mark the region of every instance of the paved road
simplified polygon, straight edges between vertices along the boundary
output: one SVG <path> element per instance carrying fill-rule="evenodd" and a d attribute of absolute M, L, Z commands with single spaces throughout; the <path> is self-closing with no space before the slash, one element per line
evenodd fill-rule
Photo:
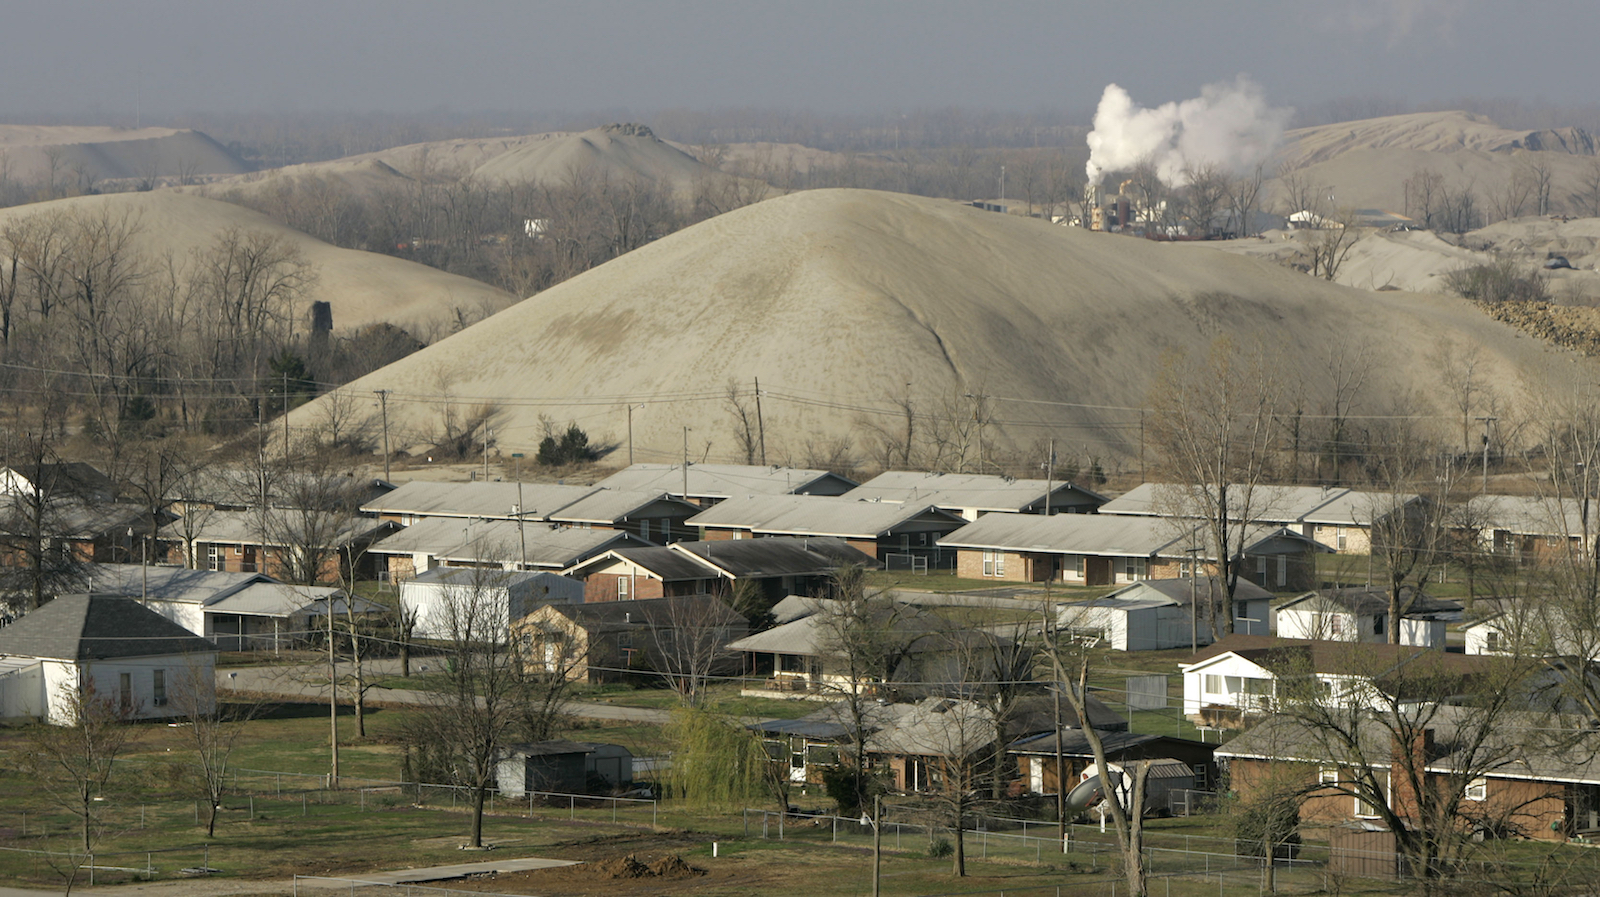
<path fill-rule="evenodd" d="M 328 696 L 325 665 L 307 665 L 218 668 L 217 681 L 219 689 L 304 699 L 326 701 Z M 670 722 L 670 712 L 666 710 L 618 706 L 604 703 L 574 702 L 567 705 L 568 712 L 575 716 L 600 720 L 658 724 Z M 422 704 L 430 699 L 425 692 L 404 689 L 374 688 L 367 693 L 369 702 L 395 704 Z M 400 669 L 397 659 L 380 659 L 368 662 L 369 675 L 376 677 L 398 676 Z M 413 671 L 425 672 L 428 661 L 413 661 Z"/>

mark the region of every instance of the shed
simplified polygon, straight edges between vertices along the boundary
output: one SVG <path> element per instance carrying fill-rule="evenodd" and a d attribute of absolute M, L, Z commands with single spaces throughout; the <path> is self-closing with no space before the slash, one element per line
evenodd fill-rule
<path fill-rule="evenodd" d="M 498 789 L 503 796 L 515 798 L 524 797 L 530 792 L 584 793 L 587 779 L 587 758 L 594 750 L 586 744 L 562 740 L 516 744 L 509 747 L 504 758 L 498 762 L 496 773 Z"/>

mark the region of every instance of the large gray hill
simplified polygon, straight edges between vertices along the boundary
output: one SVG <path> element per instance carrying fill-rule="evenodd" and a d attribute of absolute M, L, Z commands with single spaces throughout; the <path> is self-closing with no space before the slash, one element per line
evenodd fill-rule
<path fill-rule="evenodd" d="M 987 395 L 994 422 L 984 433 L 999 449 L 1029 447 L 1050 436 L 1075 453 L 1086 448 L 1131 459 L 1138 452 L 1140 406 L 1163 362 L 1179 353 L 1203 354 L 1224 333 L 1270 354 L 1272 377 L 1307 394 L 1310 409 L 1326 387 L 1329 355 L 1339 346 L 1366 346 L 1373 370 L 1364 404 L 1375 411 L 1407 391 L 1438 392 L 1438 375 L 1428 357 L 1445 337 L 1475 342 L 1497 382 L 1556 389 L 1589 365 L 1517 334 L 1460 300 L 1438 295 L 1365 292 L 1322 282 L 1274 264 L 1199 248 L 1072 229 L 933 199 L 861 190 L 816 190 L 768 200 L 682 230 L 546 291 L 344 388 L 368 405 L 374 390 L 387 390 L 396 447 L 441 436 L 447 416 L 460 421 L 475 405 L 497 404 L 496 441 L 501 452 L 533 451 L 546 422 L 577 422 L 597 441 L 623 445 L 632 403 L 636 460 L 668 460 L 681 455 L 686 434 L 694 457 L 742 460 L 726 393 L 731 381 L 747 391 L 760 378 L 769 462 L 802 460 L 817 447 L 846 437 L 864 452 L 867 424 L 897 428 L 896 398 L 910 395 L 924 436 L 957 430 L 972 417 L 973 395 Z M 296 424 L 313 427 L 329 413 L 327 397 L 295 412 Z"/>

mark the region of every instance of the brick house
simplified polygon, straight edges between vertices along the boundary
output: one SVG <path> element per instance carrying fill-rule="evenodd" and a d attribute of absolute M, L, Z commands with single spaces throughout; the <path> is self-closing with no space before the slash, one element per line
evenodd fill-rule
<path fill-rule="evenodd" d="M 1092 513 L 1109 500 L 1106 496 L 1069 482 L 1014 478 L 990 475 L 901 471 L 887 471 L 847 493 L 845 497 L 861 500 L 932 506 L 956 514 L 969 522 L 989 513 L 1028 513 L 1033 514 Z"/>
<path fill-rule="evenodd" d="M 835 570 L 846 564 L 873 566 L 874 559 L 841 540 L 822 538 L 775 538 L 718 542 L 679 542 L 664 548 L 635 548 L 612 550 L 569 568 L 566 574 L 585 581 L 585 602 L 646 599 L 704 594 L 728 589 L 740 581 L 754 582 L 769 604 L 791 594 L 808 594 L 825 589 Z"/>
<path fill-rule="evenodd" d="M 963 525 L 960 517 L 930 505 L 859 501 L 844 497 L 800 495 L 752 495 L 721 502 L 690 519 L 687 524 L 700 528 L 702 540 L 730 540 L 777 536 L 800 537 L 826 537 L 840 539 L 881 562 L 933 568 L 950 568 L 954 555 L 939 548 L 939 539 Z"/>
<path fill-rule="evenodd" d="M 439 566 L 479 566 L 560 572 L 611 549 L 651 547 L 649 543 L 627 532 L 531 522 L 440 517 L 418 520 L 371 546 L 369 553 L 378 556 L 391 582 L 399 583 Z"/>
<path fill-rule="evenodd" d="M 750 495 L 810 495 L 835 496 L 843 494 L 858 486 L 854 480 L 823 470 L 757 465 L 709 464 L 689 463 L 686 476 L 683 464 L 632 464 L 595 485 L 603 488 L 662 493 L 677 496 L 704 508 L 735 497 Z"/>
<path fill-rule="evenodd" d="M 1258 526 L 1287 528 L 1323 544 L 1341 554 L 1369 554 L 1372 522 L 1394 512 L 1411 513 L 1424 501 L 1419 495 L 1360 491 L 1341 487 L 1258 485 L 1251 492 L 1249 522 Z M 1117 516 L 1136 516 L 1168 519 L 1175 522 L 1194 519 L 1190 494 L 1196 487 L 1159 483 L 1145 483 L 1102 505 L 1098 513 Z M 1242 496 L 1242 487 L 1234 485 L 1233 494 Z"/>
<path fill-rule="evenodd" d="M 288 582 L 296 579 L 296 570 L 320 559 L 311 578 L 317 582 L 344 582 L 353 577 L 375 579 L 384 562 L 366 552 L 368 547 L 400 528 L 395 523 L 366 517 L 291 509 L 270 509 L 266 511 L 197 511 L 162 528 L 158 535 L 168 563 L 203 569 L 241 573 L 263 572 Z"/>
<path fill-rule="evenodd" d="M 470 482 L 466 483 L 413 481 L 362 505 L 363 512 L 406 526 L 433 519 L 516 521 L 629 532 L 652 544 L 665 544 L 695 535 L 683 522 L 699 511 L 699 506 L 660 492 L 558 484 L 501 482 Z"/>

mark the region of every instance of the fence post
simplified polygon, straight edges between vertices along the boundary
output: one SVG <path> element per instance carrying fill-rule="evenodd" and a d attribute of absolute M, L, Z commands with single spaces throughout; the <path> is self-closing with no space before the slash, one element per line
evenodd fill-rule
<path fill-rule="evenodd" d="M 89 877 L 89 883 L 92 887 L 95 883 L 95 874 L 93 853 L 88 853 Z"/>
<path fill-rule="evenodd" d="M 836 815 L 831 817 L 832 833 L 832 842 L 837 844 L 837 824 L 838 818 Z"/>
<path fill-rule="evenodd" d="M 618 802 L 614 797 L 612 800 L 612 822 L 615 823 L 617 818 L 617 808 Z"/>
<path fill-rule="evenodd" d="M 658 824 L 657 820 L 658 818 L 658 801 L 652 798 L 652 827 L 656 827 Z"/>
<path fill-rule="evenodd" d="M 530 819 L 533 817 L 533 812 L 534 794 L 532 790 L 528 790 L 528 815 Z"/>
<path fill-rule="evenodd" d="M 575 819 L 575 797 L 569 794 L 569 819 Z"/>
<path fill-rule="evenodd" d="M 358 789 L 359 797 L 359 802 L 360 812 L 365 812 L 365 789 L 363 788 Z"/>
<path fill-rule="evenodd" d="M 253 794 L 249 798 L 249 819 L 253 821 L 254 816 L 253 805 Z"/>
<path fill-rule="evenodd" d="M 148 880 L 152 876 L 152 864 L 151 853 L 147 851 L 147 861 L 146 876 Z"/>
<path fill-rule="evenodd" d="M 303 791 L 302 796 L 302 816 L 307 816 L 307 798 L 305 793 Z"/>

